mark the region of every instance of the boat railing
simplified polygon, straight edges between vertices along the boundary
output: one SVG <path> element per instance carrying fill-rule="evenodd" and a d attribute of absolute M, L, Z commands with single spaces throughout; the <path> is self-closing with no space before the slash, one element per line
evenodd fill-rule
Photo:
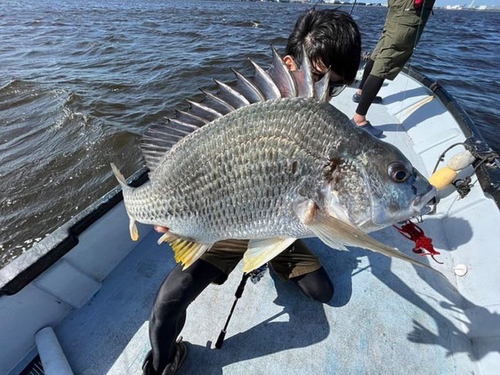
<path fill-rule="evenodd" d="M 119 203 L 123 200 L 121 188 L 117 186 L 98 200 L 56 230 L 50 235 L 38 243 L 33 246 L 30 250 L 14 260 L 0 270 L 0 296 L 16 294 L 50 267 L 79 243 L 79 235 Z M 148 180 L 148 169 L 144 167 L 132 175 L 128 180 L 129 184 L 134 187 L 139 186 Z"/>
<path fill-rule="evenodd" d="M 431 90 L 434 94 L 443 104 L 457 122 L 466 139 L 464 146 L 473 154 L 476 159 L 476 163 L 480 163 L 475 170 L 476 175 L 484 193 L 492 197 L 500 210 L 500 163 L 499 156 L 495 151 L 491 149 L 482 135 L 470 117 L 446 89 L 438 83 L 411 68 L 405 67 L 404 72 L 411 77 L 418 81 Z"/>

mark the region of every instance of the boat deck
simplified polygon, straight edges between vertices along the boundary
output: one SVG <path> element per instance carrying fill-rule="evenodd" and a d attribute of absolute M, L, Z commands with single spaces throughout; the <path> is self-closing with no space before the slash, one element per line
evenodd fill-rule
<path fill-rule="evenodd" d="M 308 299 L 293 283 L 282 283 L 269 271 L 258 284 L 248 283 L 230 323 L 223 348 L 219 350 L 214 345 L 229 313 L 241 275 L 241 264 L 222 286 L 211 285 L 190 307 L 182 335 L 187 343 L 189 354 L 179 374 L 387 374 L 440 374 L 493 373 L 492 363 L 498 360 L 498 336 L 487 338 L 493 327 L 500 324 L 497 291 L 495 307 L 487 297 L 494 290 L 482 291 L 480 285 L 500 285 L 498 272 L 492 274 L 488 282 L 483 277 L 491 269 L 498 269 L 498 260 L 477 262 L 477 245 L 483 243 L 485 257 L 493 254 L 494 241 L 482 237 L 482 233 L 495 233 L 496 224 L 479 218 L 490 210 L 492 217 L 498 218 L 498 211 L 476 186 L 466 200 L 457 200 L 454 191 L 445 191 L 436 215 L 425 217 L 422 227 L 442 254 L 439 258 L 444 264 L 440 265 L 427 258 L 419 258 L 442 272 L 449 281 L 436 273 L 361 249 L 351 248 L 349 252 L 332 250 L 317 240 L 308 240 L 309 245 L 321 259 L 335 286 L 335 296 L 328 305 Z M 56 333 L 75 374 L 140 374 L 143 360 L 149 349 L 148 320 L 156 292 L 174 264 L 172 253 L 166 244 L 160 247 L 156 243 L 158 236 L 150 227 L 141 226 L 141 240 L 102 283 L 99 290 L 88 303 L 73 312 L 56 327 Z M 392 84 L 382 87 L 383 104 L 370 107 L 369 118 L 373 125 L 381 124 L 388 141 L 398 146 L 424 175 L 429 175 L 439 154 L 450 144 L 464 140 L 463 134 L 438 100 L 427 101 L 432 93 L 407 75 L 400 75 Z M 392 227 L 372 234 L 377 239 L 410 255 L 413 246 Z M 333 103 L 352 118 L 356 104 L 350 100 L 355 88 L 347 88 Z M 462 279 L 456 276 L 453 269 L 459 263 L 467 265 L 469 271 Z M 127 236 L 127 227 L 121 231 L 110 230 L 107 236 Z M 124 215 L 123 205 L 119 205 L 108 215 Z M 482 340 L 472 341 L 469 332 L 476 332 Z"/>

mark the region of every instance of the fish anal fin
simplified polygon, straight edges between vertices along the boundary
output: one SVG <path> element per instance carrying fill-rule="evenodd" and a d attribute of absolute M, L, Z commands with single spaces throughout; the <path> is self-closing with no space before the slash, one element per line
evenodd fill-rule
<path fill-rule="evenodd" d="M 276 238 L 258 239 L 250 240 L 249 242 L 248 249 L 243 256 L 244 264 L 243 272 L 247 273 L 261 266 L 269 261 L 279 254 L 296 241 L 296 238 L 282 237 L 274 237 Z"/>
<path fill-rule="evenodd" d="M 170 232 L 167 232 L 160 237 L 158 241 L 158 245 L 164 242 L 168 242 L 174 252 L 174 258 L 177 263 L 183 264 L 183 271 L 189 267 L 207 251 L 211 248 L 213 244 L 208 244 L 196 242 L 189 240 L 174 234 Z"/>

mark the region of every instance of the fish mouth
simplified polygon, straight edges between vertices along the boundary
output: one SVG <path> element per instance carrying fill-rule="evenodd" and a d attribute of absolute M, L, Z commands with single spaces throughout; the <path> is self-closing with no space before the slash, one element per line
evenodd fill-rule
<path fill-rule="evenodd" d="M 438 203 L 437 193 L 437 189 L 433 186 L 428 192 L 422 195 L 415 198 L 412 203 L 413 208 L 416 216 L 423 215 L 427 214 L 433 210 L 433 206 Z"/>

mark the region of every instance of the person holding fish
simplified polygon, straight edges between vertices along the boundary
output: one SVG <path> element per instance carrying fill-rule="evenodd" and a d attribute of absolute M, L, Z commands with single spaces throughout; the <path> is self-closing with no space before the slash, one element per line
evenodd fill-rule
<path fill-rule="evenodd" d="M 149 181 L 136 188 L 130 187 L 114 164 L 112 168 L 121 186 L 132 240 L 139 238 L 136 222 L 153 225 L 162 234 L 157 243 L 169 242 L 178 264 L 168 275 L 158 291 L 149 324 L 151 348 L 143 364 L 143 374 L 174 374 L 186 358 L 187 348 L 178 337 L 185 323 L 187 308 L 210 283 L 222 284 L 242 258 L 244 272 L 248 273 L 268 263 L 282 280 L 291 280 L 309 297 L 321 302 L 328 302 L 334 294 L 333 285 L 320 261 L 299 239 L 316 237 L 332 248 L 346 250 L 346 246 L 360 247 L 426 267 L 430 267 L 374 239 L 367 234 L 430 211 L 437 192 L 395 146 L 381 141 L 353 124 L 347 116 L 328 102 L 354 80 L 360 60 L 361 46 L 359 29 L 350 16 L 338 10 L 312 8 L 300 16 L 288 40 L 284 59 L 273 47 L 272 66 L 266 71 L 254 62 L 255 75 L 249 79 L 234 70 L 238 82 L 230 85 L 217 81 L 217 93 L 206 92 L 201 102 L 190 101 L 189 111 L 179 111 L 166 123 L 153 125 L 145 133 L 141 146 L 149 171 Z"/>
<path fill-rule="evenodd" d="M 241 259 L 248 247 L 248 240 L 225 240 L 214 244 L 209 251 L 205 253 L 184 271 L 179 263 L 169 274 L 160 288 L 155 301 L 149 325 L 150 339 L 152 348 L 145 360 L 143 367 L 143 374 L 174 374 L 184 361 L 187 353 L 184 343 L 176 340 L 184 326 L 187 306 L 211 283 L 222 284 Z M 322 10 L 310 9 L 299 17 L 293 30 L 289 37 L 283 62 L 289 71 L 297 71 L 305 53 L 312 63 L 310 68 L 313 80 L 318 81 L 325 77 L 330 81 L 327 101 L 341 92 L 346 85 L 353 82 L 359 65 L 361 49 L 360 33 L 356 24 L 350 16 L 341 11 L 326 9 Z M 334 288 L 328 275 L 318 259 L 305 245 L 301 240 L 291 241 L 287 248 L 269 262 L 282 281 L 290 280 L 300 288 L 308 297 L 324 303 L 328 302 L 333 296 Z M 155 226 L 156 230 L 161 233 L 168 233 L 167 227 Z"/>
<path fill-rule="evenodd" d="M 388 12 L 383 30 L 376 47 L 366 63 L 361 81 L 356 92 L 353 96 L 353 101 L 358 103 L 353 120 L 356 125 L 377 137 L 383 137 L 383 132 L 375 127 L 366 119 L 366 115 L 372 103 L 382 103 L 382 98 L 377 95 L 382 86 L 385 79 L 394 80 L 404 66 L 410 59 L 422 34 L 434 4 L 436 0 L 388 0 Z"/>

